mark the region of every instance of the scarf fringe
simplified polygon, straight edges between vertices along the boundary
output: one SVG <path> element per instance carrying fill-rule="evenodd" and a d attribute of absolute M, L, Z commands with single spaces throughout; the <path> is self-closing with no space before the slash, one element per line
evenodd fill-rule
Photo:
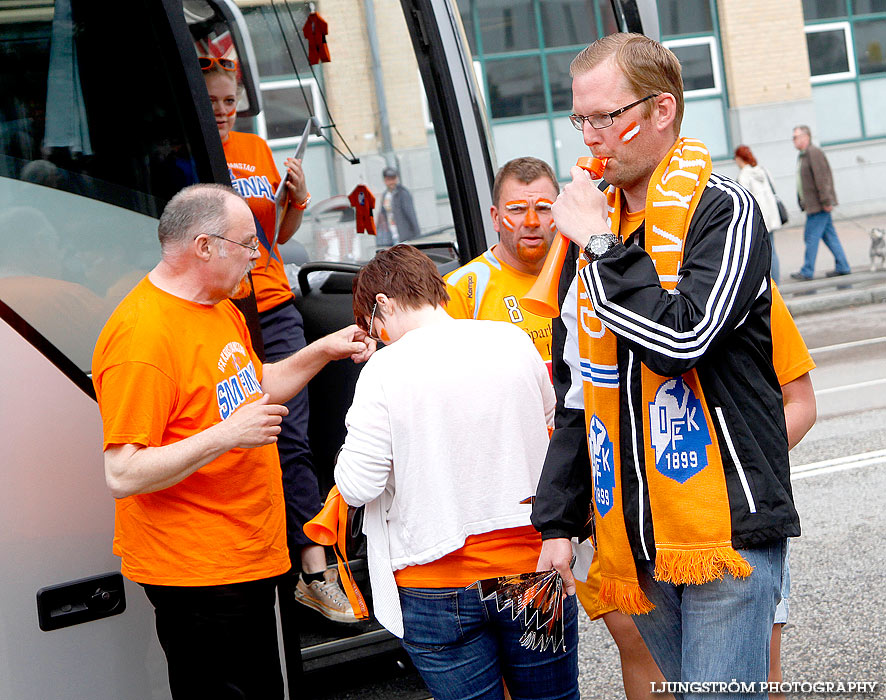
<path fill-rule="evenodd" d="M 665 581 L 676 585 L 685 584 L 702 584 L 715 580 L 722 579 L 726 570 L 735 578 L 747 578 L 754 569 L 738 552 L 728 546 L 697 550 L 666 550 L 658 549 L 656 555 L 655 576 L 656 580 Z"/>
<path fill-rule="evenodd" d="M 653 610 L 654 606 L 645 595 L 637 582 L 628 582 L 603 578 L 598 596 L 601 603 L 605 605 L 614 605 L 622 612 L 626 614 L 645 614 Z"/>

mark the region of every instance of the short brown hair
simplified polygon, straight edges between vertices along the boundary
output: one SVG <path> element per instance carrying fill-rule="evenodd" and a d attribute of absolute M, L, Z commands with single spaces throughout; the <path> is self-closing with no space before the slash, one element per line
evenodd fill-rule
<path fill-rule="evenodd" d="M 416 248 L 405 244 L 399 244 L 389 249 L 378 251 L 373 259 L 358 272 L 353 283 L 353 307 L 356 323 L 362 330 L 369 332 L 365 319 L 370 316 L 377 294 L 382 293 L 397 300 L 401 306 L 411 309 L 418 309 L 426 305 L 435 307 L 450 301 L 444 282 L 432 260 Z M 375 316 L 385 318 L 378 310 Z"/>
<path fill-rule="evenodd" d="M 735 150 L 734 157 L 740 158 L 753 167 L 757 165 L 757 161 L 748 145 L 740 144 Z"/>
<path fill-rule="evenodd" d="M 613 59 L 622 72 L 629 88 L 638 99 L 651 94 L 670 93 L 675 97 L 676 111 L 674 124 L 675 134 L 679 134 L 684 111 L 683 83 L 680 62 L 673 53 L 661 44 L 643 35 L 632 33 L 616 33 L 598 39 L 579 53 L 570 64 L 570 76 L 574 78 L 588 72 L 609 58 Z M 651 115 L 652 105 L 646 101 L 642 106 L 644 117 Z"/>
<path fill-rule="evenodd" d="M 555 173 L 549 164 L 542 160 L 532 157 L 520 157 L 509 161 L 500 168 L 494 179 L 492 192 L 493 204 L 498 207 L 501 190 L 504 182 L 509 179 L 513 178 L 525 184 L 529 184 L 541 177 L 549 178 L 558 194 L 560 190 Z"/>

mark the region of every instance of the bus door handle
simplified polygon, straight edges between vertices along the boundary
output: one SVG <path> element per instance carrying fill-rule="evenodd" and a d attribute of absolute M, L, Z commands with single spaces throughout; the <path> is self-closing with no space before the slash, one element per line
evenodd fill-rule
<path fill-rule="evenodd" d="M 101 619 L 122 613 L 126 607 L 124 584 L 122 575 L 117 571 L 41 588 L 36 595 L 39 628 L 44 631 L 49 631 Z"/>

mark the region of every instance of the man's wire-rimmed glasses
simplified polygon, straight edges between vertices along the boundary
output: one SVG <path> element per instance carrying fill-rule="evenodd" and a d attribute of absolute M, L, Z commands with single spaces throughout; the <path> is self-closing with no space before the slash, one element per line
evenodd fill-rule
<path fill-rule="evenodd" d="M 594 129 L 602 129 L 610 126 L 614 123 L 614 118 L 625 112 L 635 106 L 640 104 L 645 101 L 651 99 L 660 95 L 662 93 L 654 93 L 616 110 L 612 112 L 589 115 L 570 114 L 569 118 L 574 127 L 581 132 L 583 125 L 586 120 Z"/>
<path fill-rule="evenodd" d="M 247 249 L 254 253 L 259 249 L 259 242 L 257 238 L 253 238 L 251 244 L 242 243 L 226 237 L 219 234 L 208 234 L 209 236 L 214 237 L 230 242 Z"/>

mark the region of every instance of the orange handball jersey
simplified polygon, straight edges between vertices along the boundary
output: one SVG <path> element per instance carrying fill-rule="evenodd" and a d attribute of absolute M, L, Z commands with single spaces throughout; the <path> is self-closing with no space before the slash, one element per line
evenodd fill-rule
<path fill-rule="evenodd" d="M 262 397 L 262 367 L 253 350 L 245 322 L 239 311 L 227 300 L 213 306 L 196 304 L 159 290 L 146 276 L 121 302 L 101 332 L 93 356 L 93 380 L 103 420 L 104 445 L 133 444 L 153 448 L 176 443 L 223 421 L 244 404 Z M 291 567 L 287 549 L 281 472 L 275 443 L 256 448 L 230 450 L 173 486 L 152 493 L 140 494 L 116 500 L 114 552 L 122 557 L 122 574 L 139 583 L 181 586 L 217 585 L 255 580 L 282 574 Z"/>
<path fill-rule="evenodd" d="M 274 237 L 276 214 L 274 196 L 281 179 L 267 143 L 257 135 L 231 131 L 223 146 L 233 187 L 246 201 L 264 231 L 265 241 L 259 247 L 260 255 L 252 272 L 252 277 L 258 311 L 262 312 L 271 309 L 292 298 L 293 294 L 281 260 L 279 246 L 274 245 L 273 256 L 269 255 L 267 246 Z"/>
<path fill-rule="evenodd" d="M 551 319 L 533 315 L 520 306 L 519 300 L 530 290 L 537 276 L 521 272 L 504 263 L 489 250 L 470 262 L 446 275 L 447 291 L 451 298 L 446 307 L 450 316 L 460 319 L 474 319 L 503 321 L 515 324 L 527 333 L 550 370 L 551 366 Z"/>

